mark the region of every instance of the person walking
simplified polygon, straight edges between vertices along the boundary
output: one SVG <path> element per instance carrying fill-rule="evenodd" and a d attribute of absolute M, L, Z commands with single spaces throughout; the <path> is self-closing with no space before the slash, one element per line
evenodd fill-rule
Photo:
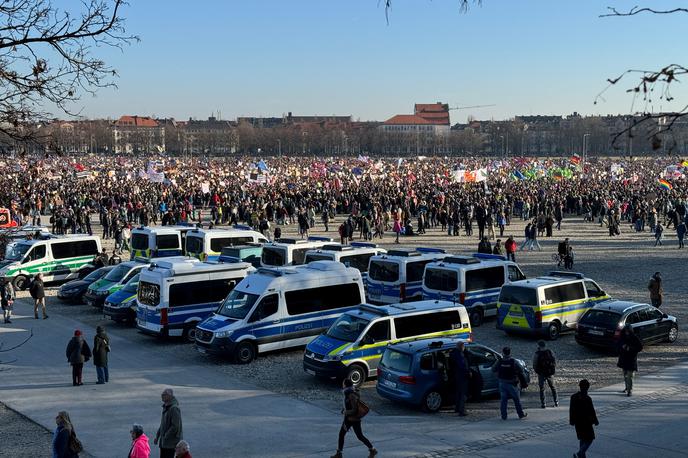
<path fill-rule="evenodd" d="M 538 377 L 538 383 L 541 405 L 542 409 L 546 408 L 545 395 L 545 383 L 547 383 L 552 393 L 554 407 L 559 407 L 557 392 L 553 377 L 556 371 L 556 360 L 552 351 L 546 347 L 545 341 L 539 339 L 537 348 L 533 358 L 533 367 Z"/>
<path fill-rule="evenodd" d="M 109 382 L 108 358 L 108 354 L 110 351 L 109 339 L 103 327 L 101 326 L 97 326 L 93 346 L 93 361 L 96 368 L 97 376 L 97 384 L 103 384 Z"/>
<path fill-rule="evenodd" d="M 41 273 L 35 275 L 29 290 L 31 296 L 34 300 L 34 318 L 39 320 L 38 311 L 39 306 L 41 307 L 43 316 L 43 320 L 48 318 L 45 301 L 45 295 L 43 277 Z"/>
<path fill-rule="evenodd" d="M 361 421 L 363 417 L 367 413 L 368 407 L 360 400 L 360 395 L 354 386 L 353 381 L 349 378 L 345 378 L 343 384 L 344 406 L 342 410 L 344 417 L 339 433 L 337 451 L 330 458 L 343 458 L 342 452 L 346 433 L 352 428 L 356 436 L 362 443 L 368 447 L 369 453 L 368 457 L 372 458 L 378 453 L 371 443 L 363 434 L 361 427 Z"/>
<path fill-rule="evenodd" d="M 79 454 L 82 450 L 81 442 L 76 438 L 76 434 L 68 413 L 65 411 L 59 411 L 56 417 L 56 428 L 53 433 L 52 446 L 52 458 L 78 458 Z"/>
<path fill-rule="evenodd" d="M 630 325 L 626 325 L 623 329 L 618 343 L 617 348 L 619 355 L 617 366 L 623 370 L 625 389 L 621 392 L 626 394 L 629 398 L 632 394 L 634 375 L 638 371 L 637 358 L 638 353 L 644 349 L 641 341 L 635 333 L 633 329 Z"/>
<path fill-rule="evenodd" d="M 662 247 L 662 241 L 664 228 L 660 222 L 658 222 L 655 228 L 655 242 L 654 246 L 656 247 L 658 244 Z"/>
<path fill-rule="evenodd" d="M 525 239 L 524 241 L 519 248 L 520 251 L 525 250 L 523 249 L 529 246 L 531 246 L 530 247 L 532 251 L 532 243 L 530 238 L 531 236 L 531 225 L 533 225 L 529 222 L 526 226 L 524 230 L 524 235 Z"/>
<path fill-rule="evenodd" d="M 684 243 L 684 239 L 687 231 L 688 231 L 688 227 L 684 221 L 681 221 L 679 225 L 676 227 L 678 242 L 678 249 L 681 249 L 685 247 Z"/>
<path fill-rule="evenodd" d="M 455 412 L 460 416 L 466 416 L 465 404 L 468 392 L 470 373 L 469 365 L 465 353 L 465 343 L 461 341 L 457 343 L 455 348 L 450 352 L 449 359 L 452 374 L 454 379 L 455 389 Z"/>
<path fill-rule="evenodd" d="M 662 280 L 660 272 L 655 272 L 651 278 L 649 282 L 647 287 L 650 293 L 651 305 L 658 308 L 662 306 L 663 292 Z"/>
<path fill-rule="evenodd" d="M 526 386 L 522 368 L 511 356 L 511 351 L 510 347 L 504 347 L 502 351 L 502 358 L 497 360 L 492 367 L 492 371 L 497 373 L 500 395 L 500 413 L 503 420 L 507 420 L 507 405 L 509 398 L 513 399 L 519 419 L 527 418 L 527 414 L 523 410 L 520 400 L 519 383 L 521 383 L 521 387 L 525 388 Z"/>
<path fill-rule="evenodd" d="M 192 456 L 190 452 L 190 447 L 187 441 L 183 440 L 179 441 L 175 448 L 175 458 L 192 458 Z"/>
<path fill-rule="evenodd" d="M 76 329 L 74 335 L 70 340 L 66 348 L 66 356 L 72 367 L 72 376 L 73 386 L 83 386 L 82 379 L 83 364 L 90 359 L 92 355 L 91 350 L 87 343 L 83 338 L 81 330 Z"/>
<path fill-rule="evenodd" d="M 161 393 L 161 398 L 163 403 L 161 421 L 154 440 L 154 445 L 159 445 L 160 451 L 160 458 L 174 458 L 176 445 L 183 439 L 182 418 L 178 402 L 173 393 L 172 388 L 167 388 Z"/>
<path fill-rule="evenodd" d="M 507 256 L 507 260 L 512 260 L 510 261 L 516 262 L 515 259 L 515 254 L 517 247 L 517 245 L 513 237 L 513 235 L 510 235 L 505 243 L 505 248 Z"/>
<path fill-rule="evenodd" d="M 12 285 L 8 280 L 4 278 L 0 278 L 0 304 L 2 308 L 3 312 L 4 323 L 8 324 L 11 323 L 11 318 L 14 300 L 15 300 L 16 296 L 14 289 Z"/>
<path fill-rule="evenodd" d="M 132 445 L 129 453 L 127 458 L 150 458 L 150 446 L 148 437 L 144 433 L 142 425 L 138 424 L 134 424 L 130 432 L 132 441 Z"/>
<path fill-rule="evenodd" d="M 595 438 L 594 427 L 599 425 L 594 406 L 592 400 L 588 394 L 590 383 L 585 378 L 579 382 L 579 391 L 571 396 L 569 417 L 570 419 L 570 425 L 574 425 L 579 443 L 579 451 L 573 454 L 574 458 L 586 458 L 586 453 Z"/>

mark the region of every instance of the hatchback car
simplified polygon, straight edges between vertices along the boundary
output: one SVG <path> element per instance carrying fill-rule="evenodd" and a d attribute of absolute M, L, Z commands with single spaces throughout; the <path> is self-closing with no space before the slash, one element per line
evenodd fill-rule
<path fill-rule="evenodd" d="M 455 401 L 455 386 L 449 366 L 449 353 L 456 347 L 457 339 L 426 339 L 391 345 L 386 348 L 378 368 L 377 392 L 384 398 L 417 406 L 429 412 L 436 412 L 443 406 L 452 405 Z M 499 392 L 497 375 L 492 370 L 493 365 L 502 358 L 501 353 L 481 344 L 466 342 L 466 350 L 470 369 L 473 375 L 469 383 L 469 399 L 477 400 L 484 396 L 493 395 Z M 517 364 L 523 369 L 525 383 L 530 383 L 530 373 L 524 361 L 516 359 Z"/>
<path fill-rule="evenodd" d="M 575 337 L 577 342 L 582 345 L 599 347 L 615 351 L 622 330 L 626 325 L 630 325 L 636 334 L 640 338 L 644 345 L 662 342 L 674 343 L 678 336 L 678 328 L 677 319 L 664 313 L 651 305 L 626 301 L 613 300 L 596 305 L 585 313 L 579 322 Z"/>
<path fill-rule="evenodd" d="M 85 293 L 90 285 L 101 279 L 111 271 L 115 266 L 107 266 L 95 270 L 87 275 L 82 279 L 78 279 L 70 281 L 60 286 L 57 295 L 58 299 L 62 301 L 77 304 L 82 302 Z"/>

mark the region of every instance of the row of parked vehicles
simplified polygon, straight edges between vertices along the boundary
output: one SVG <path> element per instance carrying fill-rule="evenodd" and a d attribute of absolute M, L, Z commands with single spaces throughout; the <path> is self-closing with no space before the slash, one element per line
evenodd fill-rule
<path fill-rule="evenodd" d="M 42 271 L 47 281 L 78 278 L 61 286 L 58 296 L 65 301 L 82 301 L 103 309 L 103 313 L 114 320 L 135 323 L 140 331 L 159 336 L 179 336 L 194 342 L 201 353 L 229 356 L 239 363 L 248 363 L 264 352 L 305 345 L 303 369 L 311 375 L 331 378 L 348 377 L 358 384 L 377 375 L 379 394 L 434 409 L 449 398 L 440 388 L 429 397 L 427 388 L 446 369 L 445 354 L 458 337 L 470 342 L 471 362 L 482 383 L 474 392 L 488 394 L 497 387 L 488 369 L 500 357 L 496 351 L 472 342 L 472 328 L 495 316 L 496 326 L 508 333 L 524 333 L 556 339 L 563 331 L 576 330 L 576 340 L 584 345 L 612 348 L 624 325 L 632 325 L 645 342 L 675 341 L 678 335 L 677 320 L 648 305 L 612 300 L 596 282 L 576 272 L 551 272 L 545 276 L 528 279 L 516 264 L 500 256 L 476 254 L 464 257 L 433 248 L 383 250 L 373 244 L 339 245 L 326 238 L 289 239 L 267 242 L 261 234 L 246 227 L 208 230 L 187 227 L 135 228 L 132 237 L 132 260 L 86 273 L 88 264 L 100 250 L 100 239 L 88 236 L 49 237 L 17 243 L 0 270 L 0 274 L 21 288 L 25 284 L 15 278 Z"/>

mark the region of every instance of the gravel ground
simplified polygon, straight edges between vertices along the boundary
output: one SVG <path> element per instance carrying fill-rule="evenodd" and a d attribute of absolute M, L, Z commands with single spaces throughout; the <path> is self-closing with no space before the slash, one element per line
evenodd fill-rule
<path fill-rule="evenodd" d="M 541 238 L 542 251 L 517 252 L 517 261 L 528 277 L 542 275 L 555 268 L 551 256 L 560 240 L 569 237 L 576 251 L 576 270 L 595 280 L 614 298 L 647 302 L 649 298 L 646 285 L 654 271 L 661 271 L 664 279 L 665 299 L 664 311 L 678 317 L 680 325 L 688 318 L 688 313 L 681 302 L 688 293 L 687 270 L 688 250 L 676 250 L 677 242 L 671 231 L 663 247 L 653 248 L 654 240 L 649 233 L 632 232 L 629 224 L 623 227 L 621 237 L 608 238 L 606 228 L 600 228 L 598 224 L 584 223 L 581 218 L 571 217 L 564 220 L 563 227 L 551 239 Z M 55 298 L 57 287 L 47 289 L 49 313 L 65 314 L 80 320 L 94 329 L 98 325 L 107 325 L 109 333 L 114 333 L 149 346 L 153 352 L 168 352 L 175 357 L 195 362 L 203 361 L 223 372 L 269 390 L 294 397 L 336 411 L 340 410 L 340 394 L 338 384 L 310 377 L 302 371 L 302 349 L 268 354 L 260 357 L 250 365 L 242 366 L 198 354 L 194 347 L 177 341 L 161 341 L 139 333 L 134 329 L 104 319 L 97 309 L 83 305 L 64 305 Z M 623 381 L 620 371 L 616 366 L 616 358 L 577 345 L 570 334 L 548 344 L 558 357 L 557 382 L 561 396 L 575 392 L 579 378 L 589 378 L 594 389 Z M 496 329 L 493 318 L 474 330 L 474 340 L 498 350 L 510 344 L 514 356 L 525 360 L 529 365 L 536 346 L 535 339 L 509 336 Z M 646 374 L 660 370 L 688 357 L 688 338 L 680 332 L 677 342 L 648 347 L 640 356 L 640 374 Z M 436 229 L 432 229 L 425 235 L 402 239 L 403 245 L 441 247 L 459 253 L 476 252 L 478 237 L 449 237 Z M 375 393 L 375 381 L 368 381 L 363 388 L 363 395 L 376 413 L 383 415 L 424 415 L 416 410 L 384 400 Z M 498 398 L 469 404 L 470 419 L 476 420 L 498 414 Z M 525 407 L 539 407 L 536 382 L 523 394 Z M 523 221 L 513 221 L 504 235 L 513 234 L 518 241 L 523 239 Z M 28 293 L 22 291 L 18 305 L 26 313 L 29 309 Z M 384 247 L 392 247 L 393 238 L 390 234 L 380 243 Z M 286 226 L 283 230 L 284 236 L 294 235 L 295 226 Z M 332 223 L 329 235 L 336 238 L 337 223 Z M 323 235 L 319 224 L 311 235 Z M 105 246 L 111 251 L 111 241 L 105 241 Z M 12 415 L 2 408 L 0 415 Z M 0 433 L 0 441 L 4 442 L 4 433 Z"/>

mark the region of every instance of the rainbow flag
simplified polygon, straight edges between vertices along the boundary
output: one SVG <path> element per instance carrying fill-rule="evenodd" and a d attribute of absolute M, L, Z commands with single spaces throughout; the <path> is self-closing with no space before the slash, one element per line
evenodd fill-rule
<path fill-rule="evenodd" d="M 659 186 L 665 190 L 669 191 L 672 190 L 673 187 L 671 183 L 664 179 L 659 179 L 658 182 Z"/>

